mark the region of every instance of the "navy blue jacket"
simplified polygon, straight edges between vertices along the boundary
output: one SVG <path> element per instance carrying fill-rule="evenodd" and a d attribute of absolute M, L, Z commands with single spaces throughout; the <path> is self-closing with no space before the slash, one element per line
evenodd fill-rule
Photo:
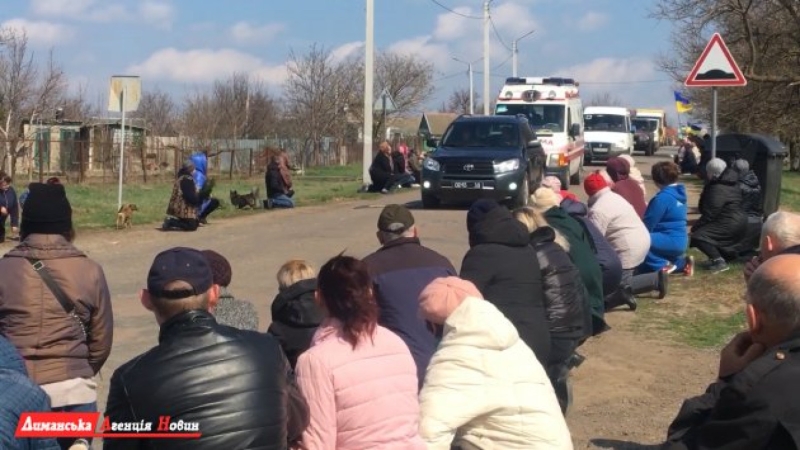
<path fill-rule="evenodd" d="M 419 295 L 430 282 L 439 277 L 456 276 L 457 272 L 449 260 L 436 252 L 421 245 L 418 238 L 400 238 L 387 243 L 377 251 L 363 259 L 369 268 L 373 280 L 376 299 L 380 309 L 379 324 L 389 329 L 401 337 L 409 348 L 417 367 L 419 386 L 422 386 L 427 366 L 437 346 L 437 339 L 426 322 L 419 314 Z"/>
<path fill-rule="evenodd" d="M 621 262 L 617 253 L 607 240 L 603 234 L 588 218 L 588 208 L 585 203 L 568 199 L 564 199 L 560 206 L 565 211 L 579 222 L 591 237 L 596 258 L 602 269 L 603 277 L 603 294 L 606 296 L 616 291 L 619 287 L 621 281 L 622 271 L 622 267 Z"/>
<path fill-rule="evenodd" d="M 16 193 L 13 187 L 9 186 L 5 191 L 0 190 L 0 206 L 6 207 L 12 227 L 19 227 L 19 205 Z"/>

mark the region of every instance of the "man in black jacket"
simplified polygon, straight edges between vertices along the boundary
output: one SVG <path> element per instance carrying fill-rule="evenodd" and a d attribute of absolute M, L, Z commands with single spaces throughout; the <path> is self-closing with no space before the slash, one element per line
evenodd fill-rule
<path fill-rule="evenodd" d="M 797 381 L 800 377 L 800 255 L 780 255 L 768 260 L 755 271 L 748 284 L 746 314 L 749 331 L 738 334 L 721 352 L 718 381 L 710 386 L 704 395 L 686 401 L 669 429 L 665 450 L 758 449 L 776 449 L 787 450 L 800 448 L 800 392 L 797 388 Z"/>
<path fill-rule="evenodd" d="M 104 437 L 104 449 L 133 449 L 157 447 L 163 449 L 286 449 L 290 441 L 298 440 L 308 421 L 307 406 L 296 388 L 291 370 L 276 340 L 269 335 L 219 325 L 210 313 L 218 299 L 218 292 L 207 260 L 199 250 L 177 247 L 157 254 L 148 275 L 147 288 L 141 292 L 141 303 L 154 314 L 160 326 L 159 345 L 119 367 L 112 376 L 105 416 L 108 426 L 125 428 L 125 423 L 150 424 L 150 433 L 166 432 L 161 425 L 167 420 L 172 424 L 184 423 L 183 431 L 197 432 L 202 436 L 194 439 L 133 439 Z"/>
<path fill-rule="evenodd" d="M 419 297 L 423 289 L 436 278 L 457 275 L 456 270 L 447 258 L 432 250 L 421 245 L 413 214 L 404 205 L 390 204 L 385 207 L 379 216 L 377 237 L 383 247 L 363 260 L 370 270 L 374 286 L 374 292 L 380 309 L 379 324 L 389 329 L 401 337 L 409 348 L 417 366 L 418 380 L 421 389 L 427 367 L 437 346 L 436 336 L 419 314 Z"/>

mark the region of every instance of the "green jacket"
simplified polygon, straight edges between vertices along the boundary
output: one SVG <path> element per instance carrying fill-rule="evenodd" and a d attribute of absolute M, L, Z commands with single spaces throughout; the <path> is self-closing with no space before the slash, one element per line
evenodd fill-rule
<path fill-rule="evenodd" d="M 578 269 L 589 298 L 593 316 L 593 336 L 606 330 L 607 326 L 604 320 L 605 305 L 604 304 L 602 270 L 592 249 L 591 238 L 586 232 L 583 226 L 575 219 L 565 212 L 562 208 L 555 206 L 545 212 L 544 216 L 550 226 L 558 231 L 566 238 L 570 247 L 569 254 L 571 259 Z"/>

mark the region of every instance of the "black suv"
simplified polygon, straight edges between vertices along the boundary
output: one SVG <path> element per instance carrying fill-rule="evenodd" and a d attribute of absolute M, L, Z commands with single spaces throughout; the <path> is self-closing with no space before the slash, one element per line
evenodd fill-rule
<path fill-rule="evenodd" d="M 446 130 L 440 143 L 429 139 L 428 145 L 435 148 L 423 162 L 421 195 L 424 208 L 435 208 L 442 202 L 465 203 L 481 198 L 489 198 L 510 203 L 512 207 L 527 205 L 530 193 L 540 184 L 543 174 L 545 155 L 542 147 L 524 116 L 480 116 L 462 115 L 452 122 Z"/>

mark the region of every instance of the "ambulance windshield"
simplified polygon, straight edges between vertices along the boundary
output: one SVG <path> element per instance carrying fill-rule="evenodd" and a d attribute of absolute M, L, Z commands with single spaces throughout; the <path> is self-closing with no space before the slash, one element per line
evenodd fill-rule
<path fill-rule="evenodd" d="M 530 124 L 532 129 L 539 134 L 548 134 L 565 132 L 565 127 L 566 117 L 564 105 L 554 104 L 498 104 L 495 111 L 496 115 L 516 115 L 521 114 L 528 118 Z"/>

